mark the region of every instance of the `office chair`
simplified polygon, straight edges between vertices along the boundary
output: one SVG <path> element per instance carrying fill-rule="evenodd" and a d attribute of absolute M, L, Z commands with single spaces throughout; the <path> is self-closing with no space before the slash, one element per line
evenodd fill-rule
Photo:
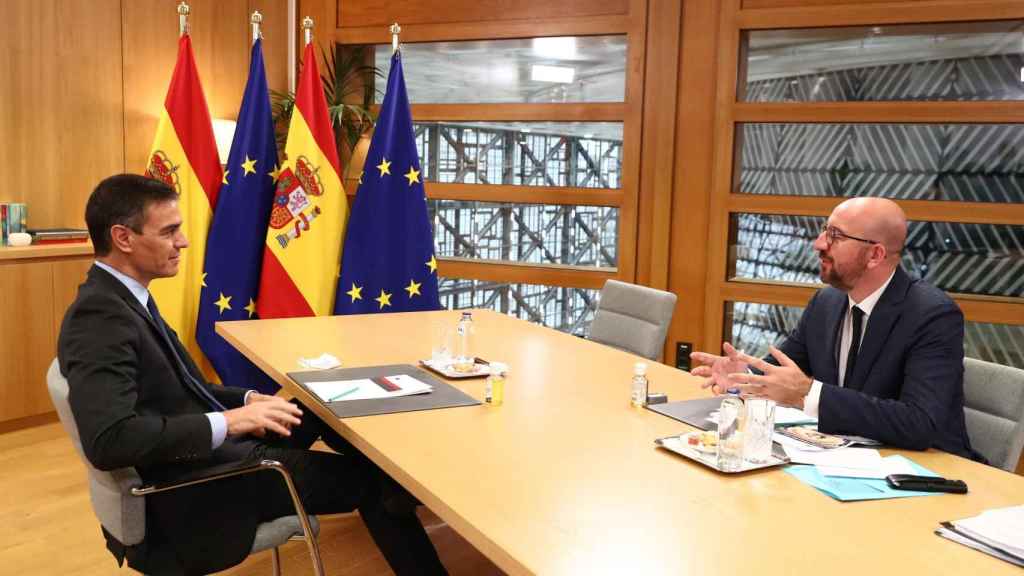
<path fill-rule="evenodd" d="M 964 358 L 964 375 L 965 413 L 966 427 L 973 448 L 984 455 L 992 465 L 1010 472 L 1015 472 L 1024 444 L 1024 370 L 971 358 Z"/>
<path fill-rule="evenodd" d="M 316 538 L 319 531 L 319 522 L 315 516 L 307 516 L 289 473 L 280 463 L 272 460 L 212 468 L 187 479 L 145 486 L 134 468 L 124 468 L 104 472 L 93 467 L 84 455 L 77 426 L 68 402 L 68 383 L 60 371 L 58 359 L 53 359 L 47 374 L 47 386 L 60 420 L 87 470 L 91 503 L 95 514 L 105 529 L 126 547 L 140 544 L 145 539 L 145 495 L 167 491 L 228 477 L 270 469 L 281 474 L 294 503 L 296 514 L 279 518 L 259 525 L 249 554 L 271 549 L 274 576 L 281 576 L 278 547 L 293 538 L 306 540 L 313 565 L 314 574 L 321 576 L 324 572 Z"/>
<path fill-rule="evenodd" d="M 598 307 L 591 325 L 589 339 L 657 361 L 661 356 L 668 327 L 671 321 L 677 297 L 674 293 L 614 280 L 607 280 L 601 291 Z"/>

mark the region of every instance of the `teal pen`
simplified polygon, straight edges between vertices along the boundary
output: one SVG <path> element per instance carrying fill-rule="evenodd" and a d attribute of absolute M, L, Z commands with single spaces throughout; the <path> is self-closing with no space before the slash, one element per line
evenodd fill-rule
<path fill-rule="evenodd" d="M 328 399 L 327 402 L 332 402 L 340 399 L 358 390 L 359 386 L 358 385 L 348 390 Z"/>

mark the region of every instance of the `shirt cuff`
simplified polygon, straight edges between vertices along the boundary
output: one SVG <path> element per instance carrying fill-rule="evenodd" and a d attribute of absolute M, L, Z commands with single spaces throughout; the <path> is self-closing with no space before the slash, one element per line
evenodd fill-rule
<path fill-rule="evenodd" d="M 221 412 L 211 412 L 205 414 L 210 421 L 212 436 L 211 447 L 214 451 L 224 442 L 227 432 L 227 426 L 226 419 Z"/>
<path fill-rule="evenodd" d="M 803 412 L 809 416 L 814 418 L 818 418 L 820 397 L 823 383 L 817 380 L 813 380 L 812 385 L 808 393 L 804 398 Z"/>

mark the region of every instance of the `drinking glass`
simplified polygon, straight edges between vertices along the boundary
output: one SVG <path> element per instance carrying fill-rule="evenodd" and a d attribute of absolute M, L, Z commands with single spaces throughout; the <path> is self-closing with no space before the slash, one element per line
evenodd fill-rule
<path fill-rule="evenodd" d="M 776 404 L 773 399 L 754 397 L 745 400 L 747 415 L 745 425 L 745 434 L 744 457 L 748 462 L 759 464 L 768 462 L 772 456 L 772 438 L 774 430 L 774 415 Z"/>
<path fill-rule="evenodd" d="M 448 368 L 452 362 L 452 329 L 448 324 L 442 321 L 433 322 L 432 329 L 432 338 L 431 363 L 438 368 Z"/>

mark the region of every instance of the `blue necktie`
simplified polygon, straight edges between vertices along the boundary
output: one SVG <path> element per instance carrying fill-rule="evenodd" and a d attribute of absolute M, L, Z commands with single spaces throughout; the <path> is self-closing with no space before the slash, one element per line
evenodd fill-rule
<path fill-rule="evenodd" d="M 157 308 L 154 298 L 150 295 L 147 304 L 147 308 L 170 350 L 174 360 L 177 364 L 187 386 L 194 392 L 214 410 L 219 411 L 224 411 L 225 407 L 191 374 L 176 348 L 164 321 Z"/>

